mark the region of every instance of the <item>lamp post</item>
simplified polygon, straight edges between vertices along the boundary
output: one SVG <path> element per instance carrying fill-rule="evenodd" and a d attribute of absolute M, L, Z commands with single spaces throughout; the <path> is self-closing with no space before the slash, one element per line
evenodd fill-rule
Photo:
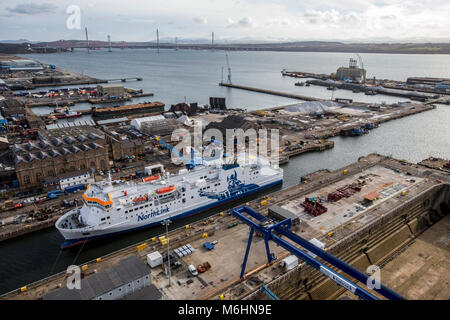
<path fill-rule="evenodd" d="M 168 266 L 168 270 L 169 286 L 171 286 L 171 277 L 170 260 L 169 245 L 168 228 L 171 222 L 169 219 L 166 219 L 161 222 L 166 228 L 167 249 Z"/>

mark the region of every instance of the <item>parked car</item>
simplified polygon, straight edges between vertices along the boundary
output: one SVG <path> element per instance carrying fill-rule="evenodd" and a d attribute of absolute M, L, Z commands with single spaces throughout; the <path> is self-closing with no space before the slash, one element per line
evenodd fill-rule
<path fill-rule="evenodd" d="M 196 269 L 194 265 L 189 265 L 188 268 L 189 272 L 194 276 L 197 276 L 198 275 L 198 271 Z"/>

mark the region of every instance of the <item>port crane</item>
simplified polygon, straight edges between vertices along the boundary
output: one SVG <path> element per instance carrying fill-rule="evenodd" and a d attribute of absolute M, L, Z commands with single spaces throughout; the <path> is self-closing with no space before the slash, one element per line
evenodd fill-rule
<path fill-rule="evenodd" d="M 268 289 L 266 285 L 262 285 L 260 288 L 270 299 L 275 300 L 281 300 L 269 289 Z"/>
<path fill-rule="evenodd" d="M 361 57 L 357 52 L 356 54 L 357 56 L 361 66 L 361 69 L 364 69 L 364 66 L 363 61 Z M 364 73 L 363 78 L 363 83 L 365 83 L 366 78 Z"/>
<path fill-rule="evenodd" d="M 226 59 L 228 72 L 227 81 L 228 84 L 232 84 L 231 77 L 231 67 L 230 67 L 228 54 L 226 54 Z"/>
<path fill-rule="evenodd" d="M 250 226 L 250 232 L 241 270 L 240 278 L 244 279 L 246 265 L 253 235 L 255 231 L 262 235 L 264 239 L 267 257 L 269 265 L 275 258 L 274 254 L 270 252 L 269 241 L 270 240 L 287 250 L 341 286 L 363 299 L 368 300 L 380 300 L 376 296 L 325 265 L 316 258 L 316 256 L 360 282 L 367 284 L 371 279 L 365 274 L 311 243 L 307 240 L 290 231 L 291 223 L 291 219 L 289 218 L 277 223 L 270 223 L 267 217 L 247 206 L 245 206 L 232 210 L 231 214 L 243 222 Z M 404 298 L 395 292 L 380 283 L 379 286 L 376 286 L 372 289 L 390 300 L 402 300 Z M 305 249 L 309 254 L 300 249 L 296 246 L 282 238 L 283 235 L 286 238 Z M 272 294 L 262 288 L 263 292 L 270 296 Z M 269 225 L 265 226 L 266 222 Z"/>

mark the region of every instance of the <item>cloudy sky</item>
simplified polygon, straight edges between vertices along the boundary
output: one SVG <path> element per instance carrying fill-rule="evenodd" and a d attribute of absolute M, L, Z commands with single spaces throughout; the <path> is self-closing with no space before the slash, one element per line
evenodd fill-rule
<path fill-rule="evenodd" d="M 110 34 L 113 40 L 144 41 L 154 41 L 157 27 L 161 38 L 172 39 L 176 37 L 193 39 L 208 38 L 213 30 L 217 40 L 253 40 L 276 41 L 309 40 L 372 41 L 450 41 L 450 0 L 256 0 L 75 0 L 9 0 L 0 2 L 0 40 L 25 39 L 33 41 L 46 41 L 64 39 L 82 39 L 84 35 L 84 27 L 88 26 L 90 39 L 103 40 Z M 78 7 L 80 11 L 79 20 L 76 15 Z"/>

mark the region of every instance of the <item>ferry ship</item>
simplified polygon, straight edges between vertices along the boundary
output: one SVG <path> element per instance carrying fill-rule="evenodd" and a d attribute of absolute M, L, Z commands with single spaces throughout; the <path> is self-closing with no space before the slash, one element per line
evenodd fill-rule
<path fill-rule="evenodd" d="M 60 247 L 64 249 L 94 239 L 133 231 L 159 225 L 163 220 L 168 219 L 172 221 L 195 214 L 217 206 L 282 183 L 284 170 L 267 162 L 259 160 L 253 164 L 226 164 L 218 163 L 211 165 L 204 164 L 196 166 L 190 170 L 182 169 L 175 176 L 165 172 L 162 166 L 157 167 L 160 173 L 144 178 L 138 183 L 113 184 L 110 177 L 106 181 L 96 184 L 88 185 L 83 196 L 83 206 L 69 211 L 57 220 L 56 227 L 66 240 Z"/>

